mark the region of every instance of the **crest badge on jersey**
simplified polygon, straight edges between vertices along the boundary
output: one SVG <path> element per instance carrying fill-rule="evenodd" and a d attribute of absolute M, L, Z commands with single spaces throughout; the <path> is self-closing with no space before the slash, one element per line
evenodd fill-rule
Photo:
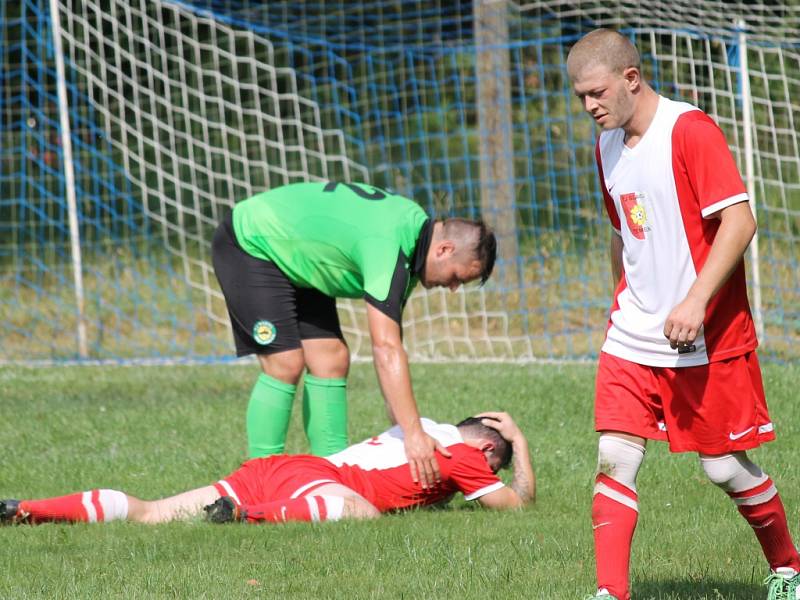
<path fill-rule="evenodd" d="M 633 193 L 620 194 L 620 200 L 622 207 L 629 229 L 634 237 L 641 240 L 645 240 L 645 234 L 651 230 L 648 221 L 648 216 L 644 201 L 645 197 L 643 193 Z"/>
<path fill-rule="evenodd" d="M 258 320 L 253 327 L 253 337 L 256 342 L 261 345 L 269 345 L 276 337 L 277 331 L 275 326 L 268 320 Z"/>

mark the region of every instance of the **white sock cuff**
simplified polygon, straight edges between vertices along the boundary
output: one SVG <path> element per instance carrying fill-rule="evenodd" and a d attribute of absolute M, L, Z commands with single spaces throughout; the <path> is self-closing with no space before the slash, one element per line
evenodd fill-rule
<path fill-rule="evenodd" d="M 120 491 L 108 489 L 99 489 L 99 502 L 102 507 L 103 513 L 103 520 L 106 522 L 117 520 L 123 520 L 127 518 L 129 505 L 127 495 Z"/>
<path fill-rule="evenodd" d="M 322 499 L 325 505 L 327 517 L 326 518 L 327 521 L 335 521 L 339 520 L 343 517 L 344 509 L 344 497 L 327 495 L 317 496 Z"/>

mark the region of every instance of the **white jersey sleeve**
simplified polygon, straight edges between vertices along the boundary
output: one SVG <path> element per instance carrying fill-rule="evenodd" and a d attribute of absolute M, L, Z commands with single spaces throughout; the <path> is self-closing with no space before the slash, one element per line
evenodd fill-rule
<path fill-rule="evenodd" d="M 351 446 L 342 451 L 325 458 L 337 466 L 345 465 L 358 466 L 365 470 L 390 468 L 402 465 L 407 463 L 402 428 L 395 426 L 378 435 Z M 456 427 L 448 424 L 439 424 L 427 418 L 421 418 L 423 430 L 445 447 L 458 443 L 463 443 L 463 439 Z"/>

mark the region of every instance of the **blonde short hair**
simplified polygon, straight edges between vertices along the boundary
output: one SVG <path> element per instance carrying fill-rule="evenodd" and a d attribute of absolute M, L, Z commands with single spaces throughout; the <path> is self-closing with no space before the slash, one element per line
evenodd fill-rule
<path fill-rule="evenodd" d="M 640 56 L 638 51 L 630 40 L 616 31 L 605 29 L 597 29 L 585 35 L 571 48 L 567 60 L 567 68 L 570 78 L 574 80 L 587 68 L 601 65 L 605 67 L 612 73 L 620 74 L 626 69 L 632 67 L 640 69 Z"/>

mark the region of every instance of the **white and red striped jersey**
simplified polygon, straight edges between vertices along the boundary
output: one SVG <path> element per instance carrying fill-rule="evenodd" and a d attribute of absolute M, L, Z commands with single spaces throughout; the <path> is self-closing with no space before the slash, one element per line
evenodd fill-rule
<path fill-rule="evenodd" d="M 618 129 L 602 132 L 596 144 L 596 157 L 606 209 L 613 226 L 622 237 L 624 274 L 615 292 L 603 351 L 630 361 L 650 366 L 671 367 L 695 366 L 740 355 L 755 349 L 757 342 L 747 297 L 743 262 L 738 265 L 729 279 L 709 303 L 702 328 L 695 342 L 696 352 L 682 354 L 671 348 L 662 331 L 672 309 L 683 300 L 706 261 L 720 223 L 715 213 L 730 205 L 748 200 L 746 189 L 720 129 L 704 112 L 689 104 L 660 97 L 654 119 L 638 143 L 631 149 L 624 144 L 624 130 Z"/>
<path fill-rule="evenodd" d="M 437 440 L 452 453 L 451 459 L 436 453 L 441 475 L 441 483 L 432 490 L 423 490 L 419 484 L 413 482 L 405 452 L 403 432 L 398 425 L 380 434 L 325 458 L 338 467 L 346 485 L 358 491 L 381 511 L 433 504 L 449 499 L 456 492 L 461 491 L 467 500 L 473 500 L 503 487 L 503 483 L 490 468 L 482 451 L 465 444 L 457 428 L 453 425 L 439 424 L 429 419 L 421 419 L 423 430 Z"/>

